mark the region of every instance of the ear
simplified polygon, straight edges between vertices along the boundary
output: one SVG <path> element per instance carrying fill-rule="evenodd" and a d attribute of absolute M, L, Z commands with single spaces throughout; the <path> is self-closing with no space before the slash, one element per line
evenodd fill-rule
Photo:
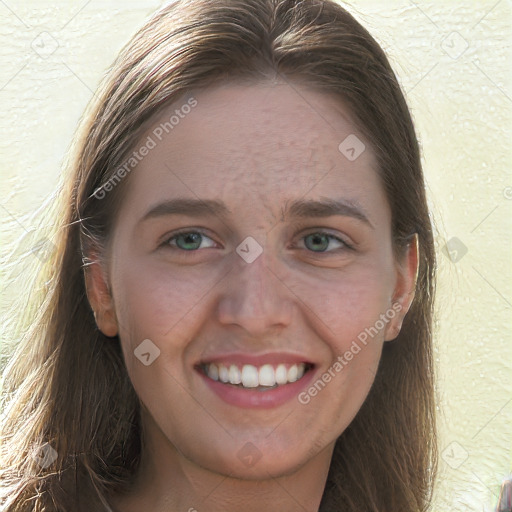
<path fill-rule="evenodd" d="M 397 337 L 401 329 L 403 321 L 411 305 L 414 298 L 419 268 L 419 242 L 417 233 L 415 233 L 413 238 L 409 243 L 405 253 L 396 264 L 397 268 L 397 274 L 395 287 L 392 299 L 392 308 L 396 313 L 387 326 L 385 337 L 385 341 L 391 341 Z"/>
<path fill-rule="evenodd" d="M 96 323 L 101 332 L 108 337 L 115 337 L 118 333 L 118 327 L 114 304 L 107 278 L 106 272 L 97 254 L 92 254 L 88 264 L 85 268 L 85 277 L 86 291 L 89 302 L 93 310 Z"/>

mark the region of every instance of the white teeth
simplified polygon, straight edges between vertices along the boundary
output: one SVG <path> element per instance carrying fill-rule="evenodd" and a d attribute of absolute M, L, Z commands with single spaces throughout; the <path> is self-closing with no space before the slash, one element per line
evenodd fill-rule
<path fill-rule="evenodd" d="M 306 363 L 295 364 L 288 367 L 284 364 L 280 364 L 275 367 L 270 364 L 266 364 L 259 367 L 247 364 L 243 366 L 241 371 L 237 365 L 231 364 L 229 367 L 223 364 L 210 363 L 204 365 L 204 369 L 207 376 L 213 380 L 236 385 L 240 385 L 247 388 L 269 387 L 295 382 L 304 376 L 306 368 Z"/>
<path fill-rule="evenodd" d="M 273 367 L 269 364 L 267 364 L 262 366 L 259 370 L 258 374 L 259 380 L 259 384 L 263 386 L 273 386 L 276 384 L 275 373 Z"/>
<path fill-rule="evenodd" d="M 287 378 L 289 382 L 295 382 L 297 379 L 298 374 L 298 370 L 297 365 L 292 365 L 289 369 L 287 374 Z"/>
<path fill-rule="evenodd" d="M 287 382 L 287 370 L 285 365 L 283 364 L 279 364 L 275 372 L 275 379 L 277 384 L 279 385 L 286 384 Z"/>
<path fill-rule="evenodd" d="M 235 365 L 231 365 L 229 369 L 229 382 L 232 384 L 240 384 L 241 382 L 241 373 L 237 366 Z"/>
<path fill-rule="evenodd" d="M 241 377 L 243 386 L 245 387 L 252 388 L 258 387 L 259 383 L 258 375 L 258 371 L 256 367 L 252 365 L 244 365 L 242 371 Z"/>
<path fill-rule="evenodd" d="M 209 365 L 207 371 L 209 373 L 207 373 L 210 378 L 216 381 L 219 380 L 219 368 L 215 365 Z"/>
<path fill-rule="evenodd" d="M 222 365 L 219 365 L 218 370 L 220 382 L 221 381 L 225 383 L 229 382 L 229 372 L 226 366 Z M 206 366 L 208 367 L 208 368 L 212 366 L 217 366 L 215 365 L 211 364 Z M 209 375 L 209 371 L 208 369 L 208 373 Z"/>

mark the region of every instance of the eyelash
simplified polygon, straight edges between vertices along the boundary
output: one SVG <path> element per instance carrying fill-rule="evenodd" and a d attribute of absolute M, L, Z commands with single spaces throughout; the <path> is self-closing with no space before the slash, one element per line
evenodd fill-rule
<path fill-rule="evenodd" d="M 166 236 L 162 243 L 159 246 L 163 248 L 170 248 L 173 250 L 177 250 L 184 253 L 189 252 L 197 252 L 201 249 L 192 249 L 190 250 L 182 249 L 176 246 L 171 245 L 171 242 L 176 240 L 180 235 L 194 234 L 198 234 L 211 240 L 216 243 L 208 234 L 201 229 L 186 229 L 175 233 L 170 236 Z M 326 235 L 331 240 L 335 240 L 343 245 L 337 249 L 322 251 L 313 251 L 306 249 L 309 252 L 313 254 L 330 254 L 338 252 L 338 251 L 353 250 L 354 247 L 341 238 L 330 233 L 324 230 L 320 230 L 316 231 L 312 231 L 302 236 L 300 240 L 302 240 L 311 235 Z"/>
<path fill-rule="evenodd" d="M 312 231 L 302 236 L 300 240 L 304 240 L 307 237 L 313 235 L 327 236 L 330 240 L 334 240 L 340 243 L 343 246 L 330 251 L 313 251 L 306 249 L 309 252 L 314 254 L 335 253 L 340 251 L 353 250 L 353 247 L 339 236 L 336 236 L 326 231 L 321 230 L 317 231 Z"/>

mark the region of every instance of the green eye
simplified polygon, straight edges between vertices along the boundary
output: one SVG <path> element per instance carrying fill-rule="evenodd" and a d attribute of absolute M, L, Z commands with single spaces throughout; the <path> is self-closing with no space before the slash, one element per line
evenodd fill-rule
<path fill-rule="evenodd" d="M 171 248 L 189 252 L 211 247 L 215 247 L 215 243 L 211 238 L 200 232 L 194 231 L 188 231 L 175 234 L 164 243 Z M 304 245 L 308 250 L 318 253 L 323 252 L 331 252 L 337 249 L 351 248 L 339 238 L 330 234 L 322 232 L 315 232 L 303 237 Z"/>
<path fill-rule="evenodd" d="M 215 244 L 210 238 L 203 234 L 199 232 L 184 232 L 176 235 L 168 239 L 166 243 L 179 249 L 186 251 L 194 251 L 201 248 L 202 243 L 206 240 L 212 242 L 205 247 L 213 247 Z"/>
<path fill-rule="evenodd" d="M 338 244 L 338 247 L 334 247 L 334 249 L 341 247 L 349 247 L 343 241 L 336 237 L 332 235 L 325 233 L 313 233 L 304 237 L 304 244 L 306 247 L 308 249 L 315 252 L 326 252 L 331 242 L 334 242 Z M 333 249 L 331 246 L 331 250 Z"/>

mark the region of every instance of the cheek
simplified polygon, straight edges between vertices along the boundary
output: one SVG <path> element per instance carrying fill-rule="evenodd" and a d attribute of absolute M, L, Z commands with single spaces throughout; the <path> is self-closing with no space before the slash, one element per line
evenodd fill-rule
<path fill-rule="evenodd" d="M 180 324 L 185 323 L 191 316 L 198 317 L 203 305 L 201 298 L 214 288 L 219 279 L 214 271 L 206 272 L 199 269 L 176 270 L 160 262 L 153 262 L 149 260 L 131 261 L 116 273 L 115 278 L 114 288 L 117 293 L 116 302 L 116 311 L 121 328 L 125 330 L 130 338 L 134 335 L 145 338 L 153 336 L 160 338 L 174 331 L 179 331 Z"/>
<path fill-rule="evenodd" d="M 392 267 L 360 263 L 350 269 L 333 272 L 330 276 L 320 279 L 306 278 L 295 279 L 295 283 L 291 288 L 295 294 L 305 306 L 302 310 L 321 333 L 322 338 L 328 340 L 334 357 L 345 352 L 358 337 L 364 338 L 364 333 L 372 328 L 372 338 L 378 340 L 383 338 L 383 326 L 380 318 L 390 307 Z M 379 334 L 375 334 L 376 323 Z"/>
<path fill-rule="evenodd" d="M 392 269 L 367 264 L 353 267 L 350 272 L 340 273 L 335 278 L 314 282 L 303 282 L 295 287 L 296 295 L 306 297 L 304 311 L 309 311 L 309 321 L 330 351 L 329 359 L 319 370 L 318 376 L 298 398 L 300 404 L 304 405 L 309 414 L 304 421 L 305 432 L 319 421 L 327 422 L 334 431 L 341 433 L 355 417 L 366 397 L 374 380 L 381 354 L 384 338 L 385 327 L 389 319 L 383 322 L 382 317 L 389 309 L 390 288 Z"/>
<path fill-rule="evenodd" d="M 171 270 L 170 266 L 144 258 L 138 259 L 125 259 L 122 265 L 118 265 L 112 277 L 115 294 L 116 313 L 118 318 L 119 332 L 127 370 L 138 396 L 146 405 L 170 402 L 175 403 L 185 403 L 186 396 L 181 396 L 180 391 L 185 386 L 186 376 L 183 369 L 183 362 L 191 336 L 195 329 L 198 320 L 207 316 L 201 298 L 214 286 L 215 280 L 211 273 L 206 276 L 196 271 L 187 272 Z M 144 340 L 149 340 L 159 349 L 158 356 L 146 367 L 136 356 L 136 350 Z M 149 345 L 150 358 L 155 352 L 153 346 Z"/>

